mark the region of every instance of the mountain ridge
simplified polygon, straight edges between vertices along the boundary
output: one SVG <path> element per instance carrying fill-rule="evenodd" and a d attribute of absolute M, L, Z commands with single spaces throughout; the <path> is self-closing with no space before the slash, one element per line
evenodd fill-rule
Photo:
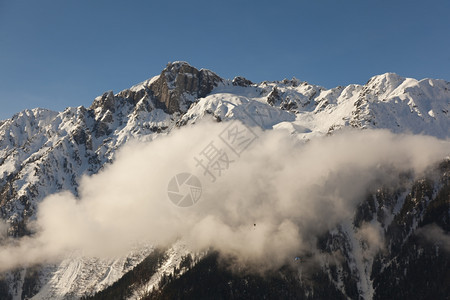
<path fill-rule="evenodd" d="M 161 135 L 166 135 L 176 128 L 192 125 L 204 119 L 211 119 L 217 122 L 237 120 L 251 126 L 258 126 L 263 130 L 287 130 L 295 139 L 304 142 L 319 136 L 329 135 L 348 127 L 362 129 L 387 129 L 395 133 L 424 134 L 447 140 L 450 136 L 450 83 L 443 80 L 429 79 L 416 80 L 389 73 L 374 76 L 364 85 L 352 85 L 327 89 L 297 79 L 256 83 L 242 77 L 236 77 L 232 80 L 222 78 L 213 72 L 205 69 L 199 70 L 185 62 L 170 63 L 160 74 L 115 94 L 111 90 L 95 98 L 90 107 L 74 107 L 58 112 L 38 108 L 21 112 L 6 120 L 0 122 L 0 215 L 8 223 L 8 236 L 18 238 L 32 233 L 26 226 L 35 218 L 38 203 L 51 194 L 65 190 L 77 195 L 81 176 L 95 174 L 106 165 L 114 161 L 116 151 L 130 140 L 150 141 Z M 353 234 L 351 228 L 342 228 L 333 234 L 329 241 L 332 246 L 334 239 L 349 239 Z M 19 280 L 11 274 L 9 292 L 21 298 L 21 288 L 12 293 L 13 285 L 22 286 L 24 281 L 20 279 L 24 271 L 19 271 Z M 117 276 L 130 270 L 130 266 L 125 267 L 119 266 Z M 98 265 L 104 270 L 116 261 Z M 133 264 L 138 264 L 145 256 L 138 255 Z M 44 276 L 57 276 L 57 269 Z M 77 293 L 75 285 L 68 293 Z M 371 291 L 368 287 L 363 295 L 370 295 Z M 371 206 L 368 211 L 379 212 Z M 332 277 L 337 275 L 330 271 Z"/>
<path fill-rule="evenodd" d="M 92 174 L 97 172 L 103 164 L 112 161 L 115 150 L 132 138 L 152 139 L 155 134 L 171 132 L 172 128 L 190 124 L 209 116 L 218 121 L 237 118 L 244 122 L 251 122 L 243 111 L 249 109 L 262 111 L 267 116 L 260 116 L 262 127 L 288 130 L 302 140 L 308 140 L 314 136 L 328 134 L 343 127 L 370 128 L 385 128 L 397 133 L 427 134 L 442 138 L 450 138 L 450 83 L 440 80 L 424 79 L 419 81 L 401 77 L 391 72 L 374 76 L 364 86 L 352 85 L 329 90 L 294 79 L 256 84 L 241 79 L 245 86 L 241 86 L 230 80 L 225 80 L 208 70 L 198 70 L 184 62 L 170 63 L 160 74 L 119 93 L 107 92 L 95 99 L 90 107 L 69 108 L 59 113 L 44 109 L 25 110 L 0 124 L 0 193 L 3 203 L 13 199 L 18 199 L 22 217 L 15 215 L 13 224 L 21 222 L 35 211 L 35 205 L 27 201 L 32 198 L 42 199 L 44 195 L 64 188 L 76 193 L 80 173 Z M 61 148 L 71 160 L 60 163 L 67 172 L 54 183 L 42 183 L 46 191 L 39 192 L 39 185 L 32 184 L 33 180 L 27 170 L 35 168 L 37 163 L 44 160 L 43 164 L 48 166 L 51 159 L 52 149 Z M 163 93 L 162 89 L 168 88 L 167 82 L 158 82 L 161 77 L 167 77 L 178 82 L 182 87 L 168 89 Z M 28 187 L 12 185 L 10 179 L 17 177 L 30 177 Z M 2 218 L 8 219 L 12 217 L 1 205 Z M 201 87 L 203 75 L 206 87 Z M 174 101 L 179 102 L 179 106 L 172 106 Z M 156 96 L 152 90 L 159 90 Z M 159 88 L 151 88 L 154 83 Z M 10 184 L 6 184 L 7 177 Z"/>

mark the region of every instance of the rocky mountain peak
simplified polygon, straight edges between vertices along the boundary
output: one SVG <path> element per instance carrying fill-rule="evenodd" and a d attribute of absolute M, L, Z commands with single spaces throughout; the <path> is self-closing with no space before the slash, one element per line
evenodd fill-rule
<path fill-rule="evenodd" d="M 169 114 L 186 112 L 190 106 L 196 99 L 204 97 L 210 93 L 223 79 L 210 70 L 204 69 L 199 70 L 186 62 L 177 61 L 172 63 L 168 63 L 165 69 L 162 70 L 161 74 L 132 87 L 132 88 L 124 90 L 115 95 L 110 91 L 106 92 L 101 96 L 97 97 L 90 108 L 95 110 L 100 107 L 99 114 L 102 115 L 108 111 L 114 113 L 118 107 L 127 103 L 135 107 L 141 100 L 145 99 L 149 110 L 154 108 L 158 108 Z"/>
<path fill-rule="evenodd" d="M 220 77 L 211 71 L 204 69 L 199 70 L 185 62 L 174 62 L 168 64 L 161 74 L 158 79 L 151 83 L 149 87 L 155 100 L 161 105 L 157 105 L 171 115 L 176 112 L 186 112 L 190 105 L 192 103 L 198 98 L 204 97 L 212 91 L 219 83 L 223 81 Z"/>
<path fill-rule="evenodd" d="M 91 107 L 93 109 L 100 107 L 104 108 L 105 110 L 109 110 L 113 112 L 115 111 L 115 104 L 113 91 L 107 91 L 101 96 L 96 97 Z"/>
<path fill-rule="evenodd" d="M 406 78 L 402 77 L 395 73 L 387 73 L 375 76 L 374 76 L 366 83 L 365 87 L 367 91 L 371 91 L 372 94 L 379 96 L 387 96 L 403 83 L 405 82 Z"/>
<path fill-rule="evenodd" d="M 237 76 L 232 80 L 232 84 L 235 86 L 247 87 L 253 84 L 253 82 L 241 76 Z"/>
<path fill-rule="evenodd" d="M 198 69 L 192 66 L 188 63 L 183 61 L 177 61 L 173 62 L 169 62 L 166 67 L 161 73 L 161 75 L 165 77 L 167 82 L 170 83 L 174 83 L 176 80 L 179 74 L 186 75 L 184 74 L 189 74 L 193 75 L 198 73 Z"/>

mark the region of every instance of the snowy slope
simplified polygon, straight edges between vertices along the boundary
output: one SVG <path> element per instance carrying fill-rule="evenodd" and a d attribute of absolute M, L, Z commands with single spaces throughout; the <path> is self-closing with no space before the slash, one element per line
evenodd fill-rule
<path fill-rule="evenodd" d="M 65 259 L 59 265 L 49 266 L 43 270 L 43 285 L 40 290 L 33 298 L 38 300 L 62 299 L 69 295 L 72 297 L 77 298 L 97 292 L 114 283 L 141 261 L 153 250 L 149 247 L 142 247 L 132 252 L 126 257 L 106 260 L 106 259 L 87 258 L 79 255 L 74 255 Z"/>

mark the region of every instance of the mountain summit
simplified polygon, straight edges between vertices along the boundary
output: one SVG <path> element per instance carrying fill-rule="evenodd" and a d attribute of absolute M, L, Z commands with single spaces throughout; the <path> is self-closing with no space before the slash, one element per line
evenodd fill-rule
<path fill-rule="evenodd" d="M 139 109 L 144 109 L 148 111 L 155 109 L 162 109 L 166 114 L 181 113 L 185 113 L 191 104 L 200 98 L 204 97 L 212 91 L 223 80 L 211 71 L 203 69 L 199 70 L 185 62 L 174 62 L 168 64 L 161 74 L 132 87 L 119 93 L 115 97 L 110 91 L 100 97 L 96 98 L 90 109 L 102 108 L 102 111 L 108 111 L 115 112 L 117 104 L 124 102 L 139 106 Z"/>

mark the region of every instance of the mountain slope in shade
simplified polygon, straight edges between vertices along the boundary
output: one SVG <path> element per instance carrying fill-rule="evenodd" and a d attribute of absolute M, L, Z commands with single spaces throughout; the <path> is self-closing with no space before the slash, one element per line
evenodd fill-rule
<path fill-rule="evenodd" d="M 384 128 L 396 133 L 424 134 L 444 139 L 450 137 L 450 83 L 442 80 L 430 79 L 416 80 L 389 73 L 373 77 L 364 85 L 353 85 L 328 89 L 295 79 L 272 82 L 253 83 L 243 77 L 227 80 L 208 70 L 199 70 L 184 62 L 170 63 L 159 75 L 118 93 L 107 92 L 96 98 L 90 107 L 69 108 L 62 112 L 55 112 L 42 109 L 24 110 L 12 118 L 0 122 L 0 215 L 8 224 L 8 236 L 19 237 L 30 234 L 27 224 L 35 218 L 38 203 L 48 195 L 64 190 L 77 194 L 81 176 L 96 173 L 113 160 L 117 150 L 128 141 L 135 139 L 150 141 L 158 136 L 169 134 L 175 128 L 192 125 L 206 118 L 221 122 L 236 119 L 253 126 L 259 126 L 265 130 L 287 130 L 298 139 L 305 141 L 348 127 L 359 128 Z M 137 265 L 149 253 L 144 250 L 139 254 L 130 254 L 133 259 L 121 258 L 110 262 L 88 261 L 80 257 L 63 261 L 60 265 L 44 267 L 39 272 L 20 270 L 4 275 L 5 295 L 30 296 L 39 292 L 39 299 L 88 294 L 98 291 L 94 286 L 105 287 Z M 355 250 L 359 248 L 354 226 L 351 222 L 342 226 L 325 238 L 324 251 L 336 248 L 347 254 L 348 266 L 342 265 L 341 269 L 323 265 L 323 276 L 330 276 L 330 281 L 348 297 L 359 295 L 370 298 L 375 287 L 389 284 L 381 279 L 384 273 L 367 270 L 388 263 L 386 257 L 376 258 L 368 264 Z M 394 205 L 401 207 L 407 196 L 401 196 L 386 207 L 382 204 L 367 208 L 372 214 L 378 214 L 381 206 L 392 211 L 391 222 L 400 216 L 401 210 L 395 212 Z M 58 290 L 65 271 L 78 282 L 65 290 Z M 405 235 L 400 245 L 396 235 L 394 243 L 399 250 L 410 241 L 411 235 Z M 386 270 L 394 274 L 401 272 L 391 264 Z M 445 189 L 445 182 L 433 189 L 435 193 Z M 88 277 L 93 281 L 83 285 L 79 279 Z M 434 195 L 424 200 L 427 208 Z M 393 226 L 390 222 L 382 227 L 389 228 Z M 104 276 L 115 279 L 104 281 Z M 394 253 L 390 259 L 398 259 Z M 414 254 L 406 253 L 409 259 Z M 115 276 L 109 275 L 113 269 Z"/>

